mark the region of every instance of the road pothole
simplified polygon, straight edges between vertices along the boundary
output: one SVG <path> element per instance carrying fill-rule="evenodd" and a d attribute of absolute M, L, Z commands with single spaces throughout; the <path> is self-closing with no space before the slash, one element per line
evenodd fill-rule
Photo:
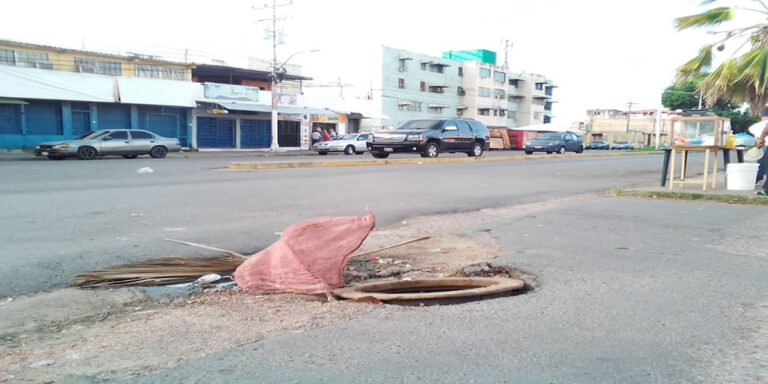
<path fill-rule="evenodd" d="M 513 291 L 524 289 L 525 284 L 524 280 L 495 277 L 441 277 L 440 278 L 410 279 L 372 282 L 333 290 L 334 294 L 346 299 L 359 300 L 378 300 L 389 303 L 396 304 L 412 305 L 455 304 L 495 297 L 511 295 Z"/>

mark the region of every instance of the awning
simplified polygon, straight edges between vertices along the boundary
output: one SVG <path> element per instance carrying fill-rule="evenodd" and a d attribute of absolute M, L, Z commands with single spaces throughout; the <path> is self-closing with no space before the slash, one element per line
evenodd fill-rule
<path fill-rule="evenodd" d="M 251 104 L 217 101 L 216 104 L 228 110 L 233 111 L 256 112 L 272 112 L 272 106 L 263 104 Z M 278 106 L 277 111 L 280 114 L 292 114 L 329 115 L 336 115 L 339 113 L 325 109 L 321 109 L 301 107 Z"/>
<path fill-rule="evenodd" d="M 30 104 L 27 102 L 22 100 L 14 99 L 0 98 L 0 104 L 12 104 L 25 105 Z"/>

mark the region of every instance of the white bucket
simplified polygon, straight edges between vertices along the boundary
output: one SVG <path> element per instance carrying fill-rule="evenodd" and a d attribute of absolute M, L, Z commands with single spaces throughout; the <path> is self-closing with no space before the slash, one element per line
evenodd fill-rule
<path fill-rule="evenodd" d="M 759 163 L 729 163 L 726 170 L 727 190 L 754 190 Z"/>

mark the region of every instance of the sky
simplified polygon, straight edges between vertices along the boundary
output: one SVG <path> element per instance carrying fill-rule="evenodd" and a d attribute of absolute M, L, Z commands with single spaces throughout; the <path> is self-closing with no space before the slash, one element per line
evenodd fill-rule
<path fill-rule="evenodd" d="M 677 67 L 695 55 L 713 37 L 700 31 L 676 31 L 673 26 L 674 18 L 704 11 L 700 0 L 506 0 L 441 1 L 435 0 L 281 0 L 277 4 L 289 4 L 278 8 L 278 30 L 285 34 L 285 43 L 278 46 L 277 55 L 279 63 L 299 51 L 320 50 L 312 53 L 299 53 L 290 58 L 290 64 L 302 65 L 302 74 L 323 82 L 338 82 L 365 87 L 381 64 L 370 61 L 382 45 L 439 56 L 447 50 L 486 49 L 497 51 L 499 64 L 503 63 L 503 40 L 510 39 L 509 62 L 511 71 L 543 74 L 555 83 L 553 117 L 554 122 L 585 121 L 587 109 L 607 108 L 625 110 L 631 99 L 633 110 L 658 108 L 663 88 L 672 83 Z M 4 20 L 0 25 L 0 38 L 42 44 L 100 51 L 159 53 L 182 60 L 187 49 L 188 59 L 220 57 L 231 61 L 248 57 L 272 58 L 271 41 L 265 40 L 265 30 L 271 23 L 258 20 L 272 18 L 271 10 L 263 8 L 269 0 L 222 0 L 216 1 L 180 0 L 133 0 L 129 2 L 82 0 L 26 0 L 3 2 Z"/>

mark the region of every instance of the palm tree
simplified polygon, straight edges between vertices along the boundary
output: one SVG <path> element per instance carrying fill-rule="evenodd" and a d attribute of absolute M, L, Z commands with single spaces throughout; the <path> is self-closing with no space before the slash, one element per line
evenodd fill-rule
<path fill-rule="evenodd" d="M 707 105 L 713 105 L 718 99 L 727 101 L 733 104 L 749 103 L 751 114 L 758 115 L 768 101 L 768 21 L 735 29 L 712 32 L 717 36 L 721 36 L 719 40 L 702 48 L 697 56 L 678 68 L 677 83 L 681 84 L 695 80 L 699 75 L 706 74 L 699 85 L 699 89 Z M 733 19 L 734 9 L 730 7 L 717 7 L 698 14 L 676 18 L 675 23 L 676 29 L 681 30 L 690 28 L 718 26 Z M 713 71 L 708 72 L 713 62 L 714 54 L 713 50 L 724 51 L 727 43 L 735 43 L 739 44 L 733 53 L 733 57 L 728 58 Z M 763 9 L 737 8 L 741 11 L 755 12 L 768 17 L 768 7 L 763 0 L 752 0 L 760 5 Z M 703 4 L 712 4 L 717 0 L 708 0 Z"/>

